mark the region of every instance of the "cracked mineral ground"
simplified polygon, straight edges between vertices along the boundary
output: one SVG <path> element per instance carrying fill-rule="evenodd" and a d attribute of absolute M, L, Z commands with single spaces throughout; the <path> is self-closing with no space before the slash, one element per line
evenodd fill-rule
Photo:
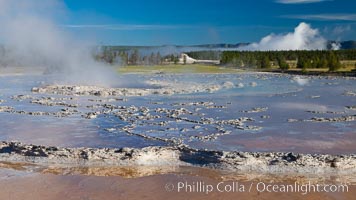
<path fill-rule="evenodd" d="M 306 77 L 276 74 L 258 73 L 243 73 L 239 74 L 195 74 L 191 75 L 167 74 L 124 74 L 115 87 L 106 87 L 70 84 L 54 81 L 56 77 L 40 75 L 4 76 L 0 77 L 0 141 L 17 141 L 26 143 L 64 147 L 119 148 L 125 147 L 138 148 L 153 146 L 182 146 L 201 150 L 232 151 L 286 152 L 307 153 L 347 154 L 355 152 L 356 130 L 356 117 L 355 78 L 347 77 L 328 77 L 310 76 Z M 140 80 L 135 84 L 125 84 L 125 80 Z M 298 85 L 299 79 L 303 79 L 308 84 Z"/>

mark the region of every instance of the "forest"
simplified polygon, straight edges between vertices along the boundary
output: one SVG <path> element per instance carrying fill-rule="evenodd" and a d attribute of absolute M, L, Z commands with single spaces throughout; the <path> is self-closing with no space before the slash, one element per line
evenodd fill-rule
<path fill-rule="evenodd" d="M 304 69 L 313 68 L 329 68 L 329 71 L 335 71 L 341 68 L 342 66 L 340 61 L 351 60 L 356 60 L 356 49 L 351 49 L 349 50 L 339 50 L 335 51 L 331 50 L 317 50 L 283 51 L 222 51 L 220 52 L 214 51 L 191 52 L 187 54 L 193 58 L 200 59 L 220 59 L 222 64 L 230 67 L 243 68 L 254 68 L 267 69 L 277 65 L 280 69 L 285 70 L 289 69 L 294 62 L 296 68 Z"/>
<path fill-rule="evenodd" d="M 200 51 L 186 52 L 191 58 L 202 60 L 221 60 L 221 65 L 236 68 L 261 69 L 278 68 L 282 70 L 286 70 L 290 68 L 308 69 L 327 68 L 331 71 L 336 71 L 342 67 L 341 61 L 356 61 L 356 49 L 348 49 L 346 50 L 302 50 L 280 51 Z M 180 55 L 174 54 L 161 55 L 159 51 L 148 53 L 141 53 L 139 49 L 127 50 L 115 50 L 108 48 L 94 55 L 96 59 L 113 64 L 128 65 L 155 65 L 176 64 Z"/>

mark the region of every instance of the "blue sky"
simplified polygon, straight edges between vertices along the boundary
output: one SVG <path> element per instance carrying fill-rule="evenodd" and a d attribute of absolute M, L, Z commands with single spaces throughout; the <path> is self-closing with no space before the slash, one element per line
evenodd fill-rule
<path fill-rule="evenodd" d="M 313 28 L 317 28 L 325 38 L 335 40 L 356 40 L 356 0 L 350 0 L 233 0 L 104 0 L 64 0 L 67 8 L 67 17 L 61 20 L 62 26 L 72 32 L 84 38 L 95 39 L 97 43 L 121 45 L 155 45 L 174 44 L 183 45 L 213 43 L 228 43 L 251 42 L 259 41 L 262 37 L 272 33 L 276 34 L 290 32 L 301 22 L 308 22 Z"/>

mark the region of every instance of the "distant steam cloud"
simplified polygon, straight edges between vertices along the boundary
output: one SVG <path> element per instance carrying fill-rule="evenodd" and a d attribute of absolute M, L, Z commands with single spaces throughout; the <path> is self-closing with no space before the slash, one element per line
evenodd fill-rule
<path fill-rule="evenodd" d="M 313 29 L 309 24 L 302 22 L 294 30 L 294 32 L 290 33 L 277 35 L 271 34 L 261 39 L 261 41 L 257 43 L 253 43 L 247 46 L 242 48 L 242 50 L 260 50 L 264 51 L 265 50 L 304 50 L 327 49 L 327 40 L 322 37 L 317 29 Z"/>
<path fill-rule="evenodd" d="M 84 44 L 80 42 L 59 27 L 55 22 L 56 14 L 63 15 L 66 11 L 62 1 L 52 0 L 41 1 L 33 0 L 0 0 L 0 41 L 4 44 L 5 52 L 1 59 L 8 61 L 8 66 L 14 65 L 26 67 L 45 67 L 62 72 L 64 78 L 71 82 L 76 82 L 92 84 L 103 84 L 107 85 L 111 84 L 111 74 L 114 74 L 109 67 L 95 61 L 92 56 L 89 44 Z"/>
<path fill-rule="evenodd" d="M 341 48 L 341 44 L 339 42 L 335 42 L 331 44 L 331 49 L 334 50 L 340 50 Z"/>

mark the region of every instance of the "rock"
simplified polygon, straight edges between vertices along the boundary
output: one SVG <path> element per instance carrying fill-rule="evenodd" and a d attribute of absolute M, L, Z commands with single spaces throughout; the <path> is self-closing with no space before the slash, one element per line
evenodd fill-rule
<path fill-rule="evenodd" d="M 196 125 L 192 127 L 194 129 L 198 129 L 202 127 L 200 126 Z"/>
<path fill-rule="evenodd" d="M 34 86 L 31 90 L 31 92 L 38 93 L 39 92 L 39 88 L 35 87 Z"/>
<path fill-rule="evenodd" d="M 243 88 L 244 86 L 244 84 L 242 83 L 238 83 L 237 86 L 237 88 Z"/>
<path fill-rule="evenodd" d="M 87 95 L 91 95 L 103 97 L 114 96 L 136 96 L 159 95 L 187 94 L 203 92 L 213 92 L 221 89 L 222 88 L 229 88 L 234 87 L 233 83 L 229 82 L 228 81 L 221 85 L 211 84 L 196 84 L 198 83 L 190 84 L 189 87 L 185 87 L 190 83 L 182 82 L 183 83 L 171 82 L 153 81 L 152 85 L 158 86 L 158 88 L 151 89 L 141 88 L 109 88 L 94 86 L 86 86 L 82 85 L 78 86 L 66 85 L 50 85 L 39 87 L 34 87 L 31 91 L 35 93 L 44 93 L 64 95 L 75 95 L 79 96 Z"/>
<path fill-rule="evenodd" d="M 162 121 L 158 123 L 158 125 L 163 126 L 167 126 L 168 124 L 168 122 L 166 121 Z"/>
<path fill-rule="evenodd" d="M 336 168 L 340 167 L 340 165 L 341 159 L 339 158 L 334 158 L 332 161 L 330 166 L 334 168 Z"/>
<path fill-rule="evenodd" d="M 291 122 L 297 122 L 301 120 L 296 119 L 289 119 L 286 121 Z"/>
<path fill-rule="evenodd" d="M 180 132 L 186 132 L 190 130 L 186 128 L 182 128 L 181 130 L 180 128 Z"/>
<path fill-rule="evenodd" d="M 29 99 L 32 99 L 33 97 L 29 95 L 15 95 L 11 97 L 13 100 L 21 101 Z"/>
<path fill-rule="evenodd" d="M 243 130 L 248 130 L 257 131 L 262 129 L 262 127 L 256 126 L 251 126 L 250 125 L 246 126 Z"/>
<path fill-rule="evenodd" d="M 256 87 L 257 85 L 257 83 L 255 82 L 251 82 L 249 85 L 252 87 Z"/>
<path fill-rule="evenodd" d="M 279 160 L 275 159 L 276 160 L 271 160 L 269 163 L 269 165 L 277 165 L 281 162 Z"/>
<path fill-rule="evenodd" d="M 104 130 L 109 132 L 113 132 L 117 129 L 113 128 L 106 128 Z"/>
<path fill-rule="evenodd" d="M 352 110 L 356 110 L 356 106 L 346 106 L 347 109 Z"/>
<path fill-rule="evenodd" d="M 319 98 L 320 98 L 320 95 L 313 95 L 309 97 L 312 99 Z"/>
<path fill-rule="evenodd" d="M 227 81 L 223 83 L 223 88 L 227 88 L 227 89 L 235 87 L 234 86 L 234 84 L 232 82 L 228 81 Z"/>
<path fill-rule="evenodd" d="M 268 110 L 268 107 L 254 107 L 256 108 L 252 108 L 252 110 L 244 110 L 240 112 L 247 113 L 255 113 L 264 112 Z"/>
<path fill-rule="evenodd" d="M 109 96 L 109 92 L 105 91 L 98 91 L 98 96 L 105 97 Z"/>
<path fill-rule="evenodd" d="M 93 119 L 97 118 L 97 114 L 92 112 L 89 112 L 91 113 L 87 113 L 86 115 L 82 116 L 87 119 Z"/>
<path fill-rule="evenodd" d="M 5 112 L 10 113 L 14 111 L 14 108 L 9 106 L 0 106 L 0 112 Z"/>
<path fill-rule="evenodd" d="M 303 121 L 319 122 L 343 122 L 356 121 L 356 115 L 352 115 L 348 116 L 345 116 L 330 118 L 317 117 L 313 117 L 309 120 L 305 120 Z"/>
<path fill-rule="evenodd" d="M 354 91 L 347 91 L 343 94 L 346 96 L 356 96 L 356 92 Z"/>
<path fill-rule="evenodd" d="M 297 155 L 296 157 L 293 153 L 289 153 L 281 158 L 283 158 L 283 159 L 289 162 L 293 162 L 297 160 Z"/>
<path fill-rule="evenodd" d="M 0 161 L 5 162 L 9 162 L 13 161 L 20 162 L 26 162 L 30 161 L 31 163 L 51 166 L 54 164 L 62 164 L 81 167 L 86 166 L 132 166 L 143 165 L 147 166 L 152 165 L 156 166 L 163 165 L 180 166 L 193 165 L 236 171 L 236 170 L 247 173 L 252 171 L 268 173 L 275 173 L 279 174 L 285 172 L 289 173 L 293 172 L 298 173 L 318 173 L 325 174 L 326 172 L 333 173 L 354 174 L 356 166 L 356 154 L 335 156 L 326 154 L 300 154 L 276 152 L 264 152 L 212 151 L 205 149 L 197 150 L 181 144 L 174 147 L 148 147 L 139 149 L 129 148 L 71 148 L 51 147 L 36 145 L 28 145 L 17 142 L 0 142 Z M 215 136 L 202 136 L 201 139 L 214 139 Z"/>

